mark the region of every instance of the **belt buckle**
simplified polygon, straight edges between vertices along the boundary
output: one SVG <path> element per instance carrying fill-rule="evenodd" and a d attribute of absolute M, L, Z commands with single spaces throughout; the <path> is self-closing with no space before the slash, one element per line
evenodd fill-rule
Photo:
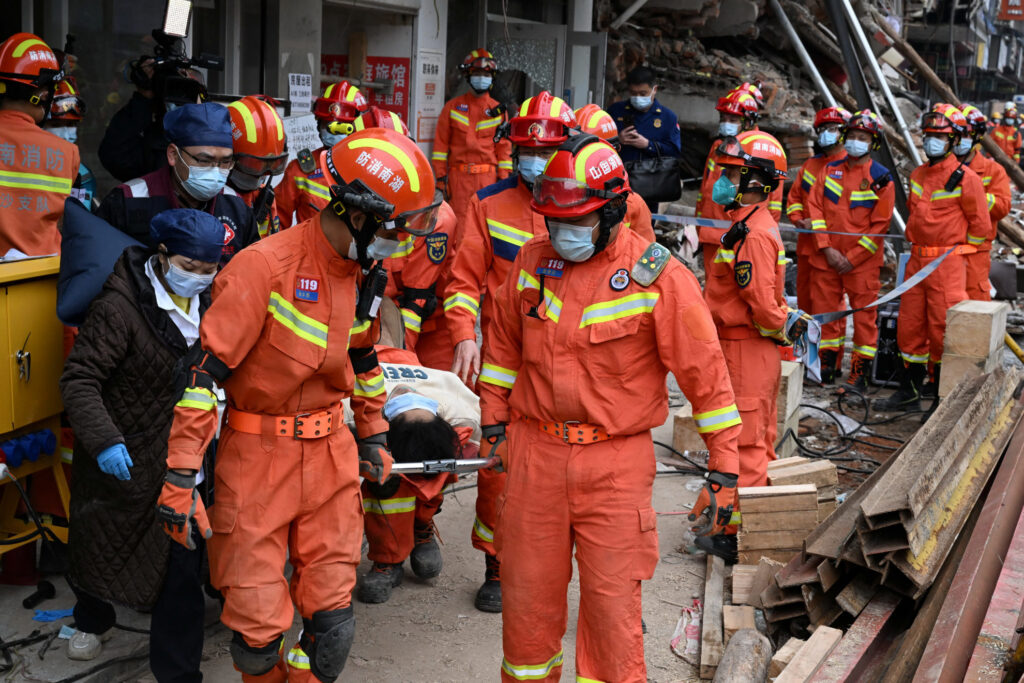
<path fill-rule="evenodd" d="M 580 420 L 573 420 L 569 421 L 562 422 L 563 439 L 566 444 L 570 443 L 569 438 L 568 430 L 570 425 L 575 426 L 582 424 Z"/>
<path fill-rule="evenodd" d="M 293 419 L 293 439 L 305 439 L 318 438 L 329 435 L 332 430 L 332 416 L 329 410 L 308 412 L 295 415 Z M 310 418 L 315 419 L 322 419 L 326 420 L 326 426 L 322 428 L 323 434 L 319 430 L 310 436 L 304 436 L 302 429 Z"/>

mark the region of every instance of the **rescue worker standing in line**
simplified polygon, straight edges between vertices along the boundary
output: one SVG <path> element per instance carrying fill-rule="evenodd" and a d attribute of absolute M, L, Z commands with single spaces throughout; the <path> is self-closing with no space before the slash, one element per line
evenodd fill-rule
<path fill-rule="evenodd" d="M 992 133 L 993 139 L 1002 150 L 1015 161 L 1019 163 L 1022 143 L 1022 137 L 1018 128 L 1019 124 L 1018 112 L 1015 104 L 1007 102 L 998 123 Z"/>
<path fill-rule="evenodd" d="M 976 247 L 978 252 L 964 255 L 966 263 L 966 292 L 969 299 L 987 301 L 991 299 L 989 278 L 992 242 L 997 234 L 999 221 L 1008 214 L 1011 206 L 1011 196 L 1010 181 L 1007 173 L 1001 164 L 981 153 L 980 145 L 987 131 L 987 121 L 982 112 L 972 105 L 965 105 L 962 110 L 970 129 L 970 135 L 963 136 L 957 146 L 955 153 L 960 161 L 976 172 L 981 178 L 986 190 L 987 205 L 992 228 L 983 239 L 979 236 L 968 236 L 968 243 Z"/>
<path fill-rule="evenodd" d="M 774 137 L 764 132 L 747 131 L 736 137 L 726 137 L 716 146 L 714 162 L 722 171 L 712 193 L 713 200 L 725 208 L 733 225 L 722 237 L 705 282 L 704 296 L 715 323 L 742 421 L 742 431 L 739 436 L 739 486 L 766 486 L 767 464 L 775 459 L 776 405 L 781 369 L 781 359 L 776 345 L 791 345 L 807 329 L 806 313 L 788 310 L 783 293 L 786 258 L 776 222 L 768 208 L 769 198 L 786 176 L 787 161 L 782 147 Z M 713 536 L 714 548 L 709 551 L 735 562 L 735 534 Z"/>
<path fill-rule="evenodd" d="M 897 323 L 897 341 L 903 362 L 899 389 L 886 399 L 874 401 L 875 410 L 886 411 L 920 409 L 920 398 L 929 363 L 933 364 L 932 381 L 937 387 L 940 380 L 947 309 L 966 298 L 966 267 L 964 256 L 978 250 L 969 242 L 972 237 L 984 239 L 991 229 L 985 187 L 980 177 L 956 158 L 952 153 L 961 135 L 966 135 L 966 121 L 961 112 L 947 104 L 936 104 L 932 111 L 922 115 L 921 128 L 926 162 L 911 173 L 906 236 L 910 244 L 910 256 L 904 276 L 909 278 L 948 251 L 952 250 L 928 277 L 902 295 Z"/>
<path fill-rule="evenodd" d="M 33 257 L 60 252 L 61 238 L 57 225 L 64 212 L 64 202 L 79 171 L 80 158 L 77 146 L 43 131 L 40 127 L 51 105 L 55 89 L 64 76 L 54 52 L 37 36 L 27 33 L 17 33 L 0 44 L 0 258 L 13 248 Z"/>
<path fill-rule="evenodd" d="M 842 107 L 829 107 L 820 110 L 815 114 L 814 129 L 817 136 L 817 146 L 821 151 L 803 164 L 798 171 L 787 198 L 786 216 L 798 228 L 809 231 L 813 226 L 808 215 L 806 202 L 825 165 L 846 157 L 843 139 L 846 124 L 851 114 Z M 797 233 L 797 295 L 798 307 L 812 311 L 811 296 L 811 274 L 810 257 L 817 249 L 812 235 L 808 233 Z"/>
<path fill-rule="evenodd" d="M 379 329 L 370 315 L 381 284 L 372 268 L 364 281 L 363 268 L 389 255 L 397 226 L 416 235 L 431 231 L 438 206 L 429 161 L 412 141 L 395 131 L 372 129 L 351 135 L 321 156 L 322 172 L 332 188 L 329 209 L 240 253 L 215 279 L 211 305 L 201 325 L 199 343 L 188 358 L 188 383 L 175 411 L 167 456 L 168 475 L 159 499 L 158 516 L 173 539 L 188 546 L 192 532 L 209 537 L 211 581 L 225 596 L 221 621 L 234 632 L 230 653 L 245 682 L 334 681 L 344 667 L 355 632 L 351 596 L 355 584 L 363 530 L 359 475 L 381 484 L 389 478 L 392 459 L 385 449 L 387 425 L 379 414 L 385 400 L 384 379 L 372 346 Z M 218 425 L 214 386 L 224 388 L 228 405 L 219 441 L 215 474 L 216 498 L 209 517 L 195 491 L 195 474 Z M 282 663 L 283 634 L 290 629 L 296 607 L 304 621 L 301 637 Z M 350 396 L 359 441 L 344 426 L 340 400 Z M 287 559 L 294 566 L 290 587 L 281 570 Z"/>
<path fill-rule="evenodd" d="M 670 370 L 693 405 L 698 427 L 710 451 L 708 482 L 691 513 L 709 517 L 704 533 L 713 533 L 729 522 L 736 500 L 737 450 L 740 420 L 713 323 L 694 276 L 663 247 L 623 228 L 627 175 L 613 147 L 591 135 L 579 135 L 561 145 L 534 183 L 534 209 L 546 217 L 549 234 L 532 240 L 519 251 L 508 277 L 495 295 L 494 318 L 485 339 L 484 369 L 480 376 L 482 452 L 501 455 L 508 477 L 497 532 L 504 592 L 502 681 L 559 681 L 563 664 L 562 639 L 567 625 L 567 593 L 574 549 L 580 575 L 580 601 L 575 670 L 577 681 L 647 682 L 641 616 L 641 582 L 652 577 L 659 558 L 655 513 L 651 505 L 655 463 L 650 431 L 667 417 L 666 373 Z"/>
<path fill-rule="evenodd" d="M 328 85 L 322 96 L 317 98 L 314 104 L 313 113 L 317 123 L 319 136 L 324 146 L 314 151 L 300 150 L 296 158 L 287 165 L 283 179 L 274 189 L 281 228 L 287 228 L 294 224 L 308 220 L 327 206 L 330 200 L 329 181 L 323 176 L 319 158 L 328 150 L 354 131 L 353 123 L 360 114 L 368 109 L 366 99 L 359 89 L 345 81 Z"/>
<path fill-rule="evenodd" d="M 877 116 L 868 109 L 854 113 L 846 125 L 844 143 L 847 156 L 826 164 L 819 172 L 822 178 L 811 190 L 806 210 L 814 230 L 872 234 L 880 237 L 830 234 L 811 235 L 815 249 L 808 257 L 808 265 L 812 267 L 811 284 L 812 314 L 842 310 L 844 293 L 848 298 L 850 307 L 856 309 L 866 306 L 878 297 L 884 253 L 882 236 L 886 234 L 893 214 L 895 191 L 890 171 L 872 158 L 870 152 L 879 147 L 882 131 Z M 875 309 L 857 311 L 853 315 L 854 328 L 853 349 L 847 386 L 862 391 L 866 390 L 872 361 L 876 354 L 878 334 Z M 845 340 L 846 318 L 824 324 L 819 349 L 822 382 L 832 383 L 838 368 L 837 358 Z"/>
<path fill-rule="evenodd" d="M 271 183 L 273 176 L 280 175 L 284 172 L 287 162 L 286 143 L 283 123 L 272 103 L 259 96 L 246 96 L 228 105 L 231 124 L 235 165 L 228 177 L 228 183 L 253 211 L 261 238 L 279 231 L 281 226 L 276 207 L 274 192 Z"/>
<path fill-rule="evenodd" d="M 438 118 L 431 158 L 435 176 L 457 216 L 459 230 L 465 219 L 471 197 L 479 190 L 509 176 L 513 169 L 510 143 L 504 139 L 494 143 L 494 137 L 499 125 L 507 119 L 500 102 L 491 95 L 494 74 L 498 71 L 496 62 L 490 51 L 480 48 L 469 53 L 459 67 L 470 87 L 469 91 L 446 102 Z"/>

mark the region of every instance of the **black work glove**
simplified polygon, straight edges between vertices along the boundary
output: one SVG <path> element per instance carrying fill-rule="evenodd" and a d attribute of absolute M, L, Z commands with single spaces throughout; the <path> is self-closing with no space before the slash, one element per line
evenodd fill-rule
<path fill-rule="evenodd" d="M 491 468 L 498 472 L 505 472 L 504 465 L 507 455 L 506 424 L 498 423 L 500 424 L 481 426 L 483 440 L 488 443 L 491 447 L 487 457 L 498 457 L 500 461 Z"/>
<path fill-rule="evenodd" d="M 394 461 L 386 446 L 387 445 L 385 433 L 380 433 L 357 441 L 360 475 L 373 483 L 383 483 L 391 477 L 391 469 Z"/>

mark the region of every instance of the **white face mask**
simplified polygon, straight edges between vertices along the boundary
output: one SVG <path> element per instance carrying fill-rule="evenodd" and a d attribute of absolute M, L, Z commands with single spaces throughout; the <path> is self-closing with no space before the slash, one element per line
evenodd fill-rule
<path fill-rule="evenodd" d="M 77 144 L 78 131 L 77 126 L 56 126 L 46 129 L 50 132 L 67 141 L 73 144 Z"/>
<path fill-rule="evenodd" d="M 549 220 L 547 224 L 552 245 L 556 252 L 565 259 L 574 262 L 584 262 L 594 255 L 596 248 L 592 237 L 594 226 L 581 226 Z"/>
<path fill-rule="evenodd" d="M 368 246 L 367 244 L 366 250 L 367 256 L 374 261 L 378 261 L 388 258 L 400 248 L 400 242 L 396 240 L 382 238 L 375 236 Z M 352 260 L 358 260 L 358 250 L 354 238 L 350 243 L 348 251 L 348 258 Z"/>

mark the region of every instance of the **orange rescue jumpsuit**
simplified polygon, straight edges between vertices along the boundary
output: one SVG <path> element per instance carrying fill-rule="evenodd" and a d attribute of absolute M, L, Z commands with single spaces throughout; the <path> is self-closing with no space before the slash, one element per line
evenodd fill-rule
<path fill-rule="evenodd" d="M 313 171 L 307 174 L 301 168 L 297 159 L 291 161 L 288 165 L 281 181 L 275 188 L 275 203 L 281 229 L 287 228 L 295 224 L 308 220 L 321 211 L 330 202 L 330 188 L 323 176 L 319 161 L 322 154 L 326 148 L 321 148 L 311 152 L 315 166 Z"/>
<path fill-rule="evenodd" d="M 994 160 L 983 155 L 979 150 L 975 150 L 968 166 L 980 176 L 986 189 L 987 205 L 991 222 L 991 231 L 982 239 L 978 236 L 968 235 L 968 243 L 976 247 L 978 252 L 964 255 L 966 263 L 966 291 L 968 299 L 987 301 L 991 299 L 989 276 L 991 261 L 990 257 L 992 242 L 997 235 L 999 221 L 1008 214 L 1011 207 L 1011 194 L 1009 177 L 1003 166 Z"/>
<path fill-rule="evenodd" d="M 825 165 L 846 157 L 846 150 L 840 147 L 838 151 L 830 155 L 819 154 L 806 161 L 798 171 L 787 198 L 786 214 L 790 221 L 797 224 L 808 217 L 806 202 Z M 798 308 L 807 311 L 812 310 L 811 297 L 811 267 L 809 261 L 810 255 L 817 251 L 812 234 L 798 232 L 797 241 L 797 292 Z"/>
<path fill-rule="evenodd" d="M 984 238 L 991 230 L 986 194 L 982 180 L 973 170 L 966 168 L 962 179 L 956 189 L 946 193 L 944 186 L 960 162 L 951 154 L 935 165 L 925 162 L 911 173 L 908 203 L 909 216 L 906 233 L 912 249 L 904 276 L 909 278 L 951 247 L 957 247 L 930 276 L 902 295 L 897 328 L 897 340 L 904 363 L 940 363 L 942 358 L 947 309 L 966 298 L 966 269 L 963 254 L 976 251 L 967 241 L 972 237 Z"/>
<path fill-rule="evenodd" d="M 714 325 L 694 275 L 672 258 L 651 286 L 643 287 L 628 275 L 650 243 L 632 231 L 620 229 L 607 248 L 583 263 L 562 261 L 546 236 L 531 241 L 519 252 L 508 278 L 496 294 L 495 316 L 485 341 L 480 387 L 482 424 L 508 423 L 507 488 L 502 498 L 497 540 L 502 568 L 504 658 L 501 681 L 560 681 L 563 657 L 561 643 L 567 623 L 566 591 L 572 574 L 572 553 L 575 545 L 581 593 L 576 649 L 576 681 L 646 682 L 641 621 L 641 581 L 651 578 L 659 558 L 655 514 L 650 504 L 655 468 L 650 430 L 667 419 L 666 372 L 672 371 L 692 405 L 699 429 L 711 452 L 710 468 L 735 474 L 740 421 Z M 558 435 L 566 423 L 585 432 L 586 442 Z M 560 278 L 537 274 L 553 261 L 562 262 Z M 589 441 L 595 428 L 603 429 L 610 439 Z"/>
<path fill-rule="evenodd" d="M 278 213 L 277 200 L 275 195 L 275 198 L 265 219 L 257 223 L 260 238 L 264 238 L 271 234 L 279 232 L 282 226 Z M 246 192 L 238 192 L 239 197 L 252 209 L 260 191 L 257 190 Z"/>
<path fill-rule="evenodd" d="M 728 213 L 733 222 L 745 219 L 750 231 L 745 240 L 729 250 L 719 245 L 705 283 L 704 296 L 717 328 L 742 421 L 742 431 L 739 437 L 739 487 L 766 486 L 767 463 L 775 459 L 774 447 L 777 430 L 777 414 L 776 403 L 781 371 L 781 361 L 775 339 L 781 338 L 788 312 L 783 293 L 786 258 L 776 222 L 765 202 L 755 207 L 745 206 Z"/>
<path fill-rule="evenodd" d="M 212 303 L 201 324 L 201 346 L 233 370 L 223 384 L 229 406 L 219 441 L 215 474 L 216 501 L 209 511 L 213 536 L 208 543 L 212 583 L 222 591 L 225 601 L 220 620 L 253 647 L 269 646 L 290 629 L 296 607 L 309 628 L 314 613 L 349 608 L 360 556 L 363 524 L 356 444 L 341 415 L 340 400 L 349 396 L 360 438 L 387 431 L 380 413 L 385 397 L 384 377 L 371 350 L 379 325 L 355 322 L 356 292 L 362 277 L 358 263 L 339 256 L 323 235 L 319 215 L 291 229 L 271 236 L 240 252 L 215 279 Z M 213 393 L 192 387 L 177 405 L 169 441 L 168 468 L 197 469 L 219 423 Z M 302 647 L 296 645 L 288 654 L 288 681 L 313 681 Z M 243 682 L 283 681 L 287 669 L 280 660 L 274 670 L 259 677 L 243 673 Z M 314 436 L 312 422 L 328 416 L 337 427 L 322 436 Z M 356 349 L 365 352 L 357 375 L 350 359 Z M 288 559 L 294 570 L 289 587 L 281 568 Z M 303 438 L 291 436 L 297 417 L 311 413 L 298 428 Z"/>
<path fill-rule="evenodd" d="M 486 112 L 499 104 L 489 92 L 478 95 L 471 91 L 454 98 L 445 104 L 438 118 L 431 160 L 436 178 L 447 177 L 449 200 L 461 224 L 465 217 L 470 199 L 475 192 L 510 175 L 512 171 L 511 144 L 506 138 L 495 144 L 493 138 L 498 126 L 506 119 L 504 115 L 488 116 Z"/>
<path fill-rule="evenodd" d="M 893 214 L 895 191 L 891 175 L 887 168 L 867 157 L 865 163 L 853 165 L 848 158 L 835 161 L 821 169 L 820 181 L 812 188 L 806 210 L 815 230 L 821 230 L 886 235 Z M 813 250 L 807 259 L 811 269 L 811 313 L 816 314 L 841 310 L 844 292 L 848 297 L 851 308 L 860 308 L 876 300 L 880 287 L 880 270 L 884 260 L 883 239 L 878 237 L 812 234 Z M 877 351 L 877 311 L 871 309 L 854 313 L 853 357 L 873 359 Z M 845 340 L 846 319 L 841 319 L 824 325 L 819 349 L 841 351 Z M 822 250 L 829 247 L 837 249 L 850 261 L 854 269 L 841 275 L 829 265 Z"/>
<path fill-rule="evenodd" d="M 1015 161 L 1020 162 L 1020 151 L 1022 144 L 1022 137 L 1017 127 L 1000 124 L 992 130 L 992 136 L 997 145 L 1009 156 Z"/>
<path fill-rule="evenodd" d="M 80 162 L 78 147 L 37 126 L 31 116 L 22 112 L 0 110 L 0 258 L 13 247 L 30 256 L 52 254 L 60 252 L 61 238 L 57 225 L 64 213 L 64 200 L 70 195 L 73 183 L 78 174 Z"/>
<path fill-rule="evenodd" d="M 519 249 L 533 237 L 548 236 L 544 217 L 530 209 L 531 191 L 517 175 L 478 191 L 470 201 L 462 235 L 457 238 L 459 247 L 444 301 L 445 314 L 453 347 L 463 340 L 476 339 L 475 324 L 479 313 L 482 336 L 486 340 L 490 323 L 494 316 L 494 294 L 507 277 Z M 481 470 L 478 475 L 477 515 L 472 532 L 473 545 L 487 554 L 494 555 L 493 538 L 495 518 L 495 502 L 505 483 L 505 475 L 491 470 Z M 627 213 L 622 225 L 638 233 L 647 243 L 655 241 L 650 212 L 640 196 L 632 192 L 627 198 Z"/>

